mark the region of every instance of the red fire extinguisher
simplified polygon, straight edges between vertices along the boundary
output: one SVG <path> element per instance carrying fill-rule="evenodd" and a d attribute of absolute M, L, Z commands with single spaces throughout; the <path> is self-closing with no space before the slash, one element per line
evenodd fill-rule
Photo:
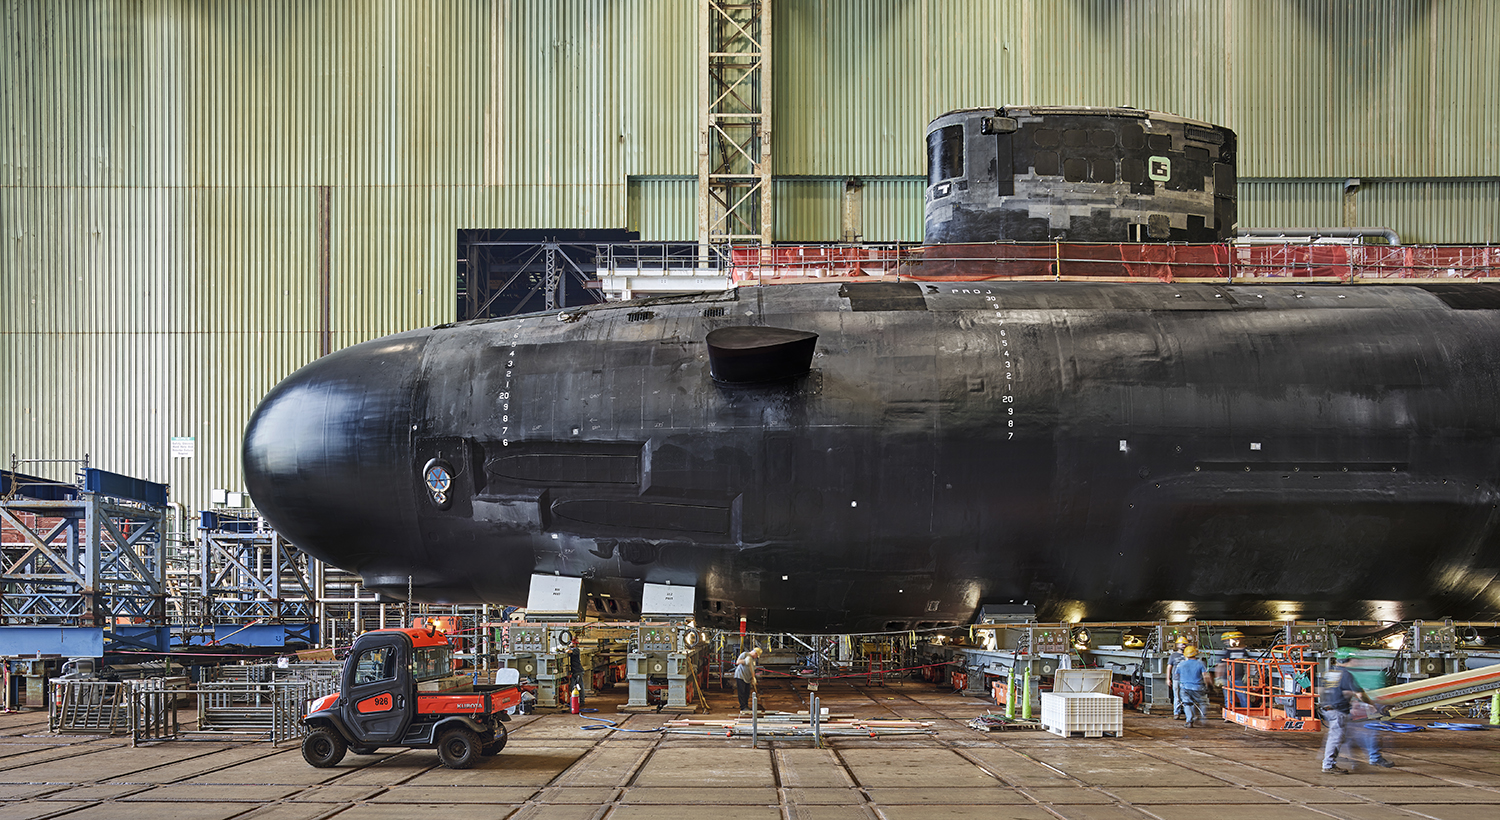
<path fill-rule="evenodd" d="M 572 714 L 576 715 L 580 713 L 581 707 L 581 694 L 579 686 L 575 685 L 572 689 L 570 696 L 570 710 Z"/>

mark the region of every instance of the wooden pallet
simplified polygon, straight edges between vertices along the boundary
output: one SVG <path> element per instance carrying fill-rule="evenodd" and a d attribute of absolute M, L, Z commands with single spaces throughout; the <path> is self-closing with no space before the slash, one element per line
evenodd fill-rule
<path fill-rule="evenodd" d="M 1119 737 L 1123 736 L 1123 731 L 1105 731 L 1101 730 L 1085 731 L 1067 731 L 1060 727 L 1053 727 L 1047 726 L 1043 729 L 1050 733 L 1065 738 L 1081 738 Z"/>

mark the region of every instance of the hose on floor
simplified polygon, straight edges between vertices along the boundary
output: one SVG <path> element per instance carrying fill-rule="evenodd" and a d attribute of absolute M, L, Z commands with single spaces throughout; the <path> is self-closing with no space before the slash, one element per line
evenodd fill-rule
<path fill-rule="evenodd" d="M 585 730 L 593 730 L 612 729 L 623 732 L 644 733 L 650 733 L 661 732 L 666 727 L 659 727 L 648 729 L 632 729 L 620 727 L 617 722 L 603 717 L 596 717 L 584 714 L 579 715 L 589 721 L 598 721 L 598 723 L 592 724 L 585 724 L 581 728 Z"/>
<path fill-rule="evenodd" d="M 1365 725 L 1367 728 L 1381 731 L 1386 731 L 1398 733 L 1409 733 L 1422 731 L 1424 727 L 1414 724 L 1390 722 L 1371 722 Z"/>

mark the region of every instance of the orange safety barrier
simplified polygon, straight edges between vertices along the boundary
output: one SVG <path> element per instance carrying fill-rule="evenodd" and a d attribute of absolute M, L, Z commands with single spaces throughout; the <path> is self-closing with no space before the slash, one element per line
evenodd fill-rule
<path fill-rule="evenodd" d="M 1302 658 L 1307 645 L 1276 645 L 1263 657 L 1234 658 L 1226 661 L 1228 682 L 1224 689 L 1225 703 L 1222 719 L 1264 731 L 1287 731 L 1314 732 L 1322 731 L 1315 704 L 1316 661 Z"/>
<path fill-rule="evenodd" d="M 1500 246 L 1447 246 L 1281 243 L 1222 243 L 1199 245 L 1142 243 L 1106 244 L 1078 243 L 996 243 L 919 246 L 744 246 L 731 249 L 729 274 L 736 284 L 769 284 L 829 280 L 869 279 L 917 281 L 1049 280 L 1163 281 L 1219 280 L 1224 282 L 1285 279 L 1344 282 L 1419 279 L 1463 280 L 1500 278 Z"/>

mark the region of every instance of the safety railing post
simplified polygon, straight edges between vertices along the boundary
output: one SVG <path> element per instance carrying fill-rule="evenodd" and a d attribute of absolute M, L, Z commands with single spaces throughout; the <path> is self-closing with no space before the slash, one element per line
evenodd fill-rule
<path fill-rule="evenodd" d="M 752 728 L 752 748 L 758 748 L 758 715 L 759 711 L 758 704 L 758 693 L 752 690 L 750 702 L 752 713 L 751 730 Z"/>

